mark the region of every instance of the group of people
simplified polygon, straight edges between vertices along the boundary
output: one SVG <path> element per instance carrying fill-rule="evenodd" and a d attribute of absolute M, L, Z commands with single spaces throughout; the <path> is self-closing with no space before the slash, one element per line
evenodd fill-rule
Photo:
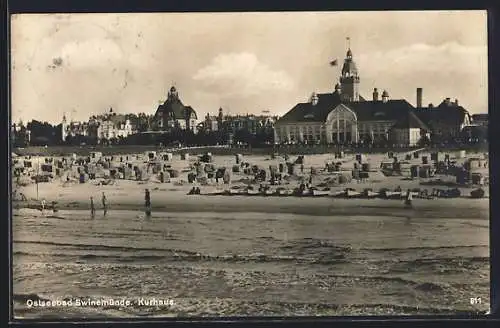
<path fill-rule="evenodd" d="M 43 199 L 42 198 L 41 205 L 40 211 L 41 210 L 43 214 L 47 206 L 46 201 L 47 200 Z M 52 201 L 51 203 L 52 207 L 52 210 L 54 214 L 58 212 L 58 209 L 56 207 L 56 201 Z"/>
<path fill-rule="evenodd" d="M 145 189 L 145 212 L 147 216 L 151 216 L 151 204 L 150 191 L 147 189 Z M 101 201 L 103 210 L 103 214 L 106 215 L 108 211 L 108 203 L 107 198 L 104 192 L 102 192 Z M 90 206 L 91 216 L 95 218 L 96 208 L 93 195 L 90 198 Z M 47 206 L 46 200 L 44 198 L 41 202 L 41 206 L 40 208 L 43 213 L 46 210 Z M 53 201 L 51 203 L 53 212 L 55 213 L 58 211 L 56 207 L 56 203 L 57 202 Z"/>
<path fill-rule="evenodd" d="M 108 206 L 107 200 L 106 196 L 104 192 L 102 192 L 102 196 L 101 198 L 103 209 L 103 214 L 105 215 L 107 214 Z M 90 200 L 90 204 L 91 216 L 94 217 L 95 215 L 96 210 L 93 197 L 91 195 Z"/>

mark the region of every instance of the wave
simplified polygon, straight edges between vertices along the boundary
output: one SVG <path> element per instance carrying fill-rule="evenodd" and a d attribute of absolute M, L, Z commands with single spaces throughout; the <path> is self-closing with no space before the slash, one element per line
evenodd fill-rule
<path fill-rule="evenodd" d="M 356 248 L 356 250 L 377 251 L 391 251 L 412 250 L 431 250 L 450 249 L 469 248 L 473 248 L 484 247 L 488 248 L 491 246 L 487 245 L 457 245 L 455 246 L 416 246 L 392 248 L 368 248 L 364 247 L 360 248 Z"/>
<path fill-rule="evenodd" d="M 84 250 L 108 250 L 125 251 L 123 252 L 132 251 L 170 251 L 176 253 L 180 253 L 197 254 L 197 252 L 188 251 L 184 250 L 172 249 L 140 247 L 122 246 L 109 245 L 95 244 L 89 245 L 91 244 L 66 243 L 57 242 L 39 241 L 22 241 L 14 240 L 14 243 L 27 244 L 35 244 L 55 246 L 64 246 L 73 247 Z"/>
<path fill-rule="evenodd" d="M 148 262 L 206 262 L 204 261 L 212 262 L 214 261 L 228 263 L 270 263 L 268 262 L 279 263 L 310 264 L 332 264 L 345 262 L 342 257 L 335 257 L 324 259 L 288 256 L 279 256 L 261 254 L 241 255 L 208 255 L 187 251 L 176 251 L 170 250 L 171 254 L 161 255 L 116 255 L 86 254 L 80 255 L 55 253 L 46 254 L 55 257 L 71 258 L 79 262 L 83 260 L 93 260 L 97 261 L 102 260 L 113 260 L 119 263 Z M 33 254 L 26 252 L 16 251 L 12 255 L 23 256 L 37 256 L 40 254 Z"/>

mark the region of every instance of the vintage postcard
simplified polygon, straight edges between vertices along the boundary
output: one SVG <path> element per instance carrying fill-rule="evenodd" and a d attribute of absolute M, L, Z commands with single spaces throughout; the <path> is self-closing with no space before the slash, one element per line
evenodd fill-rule
<path fill-rule="evenodd" d="M 20 14 L 11 16 L 11 135 L 13 310 L 15 318 L 85 318 L 281 316 L 422 315 L 487 313 L 490 305 L 487 17 L 485 11 L 144 13 L 114 14 Z"/>

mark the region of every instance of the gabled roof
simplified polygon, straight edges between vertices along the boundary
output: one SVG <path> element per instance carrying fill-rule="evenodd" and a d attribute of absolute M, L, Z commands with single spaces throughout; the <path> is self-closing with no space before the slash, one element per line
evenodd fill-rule
<path fill-rule="evenodd" d="M 189 111 L 190 115 L 189 113 L 189 116 L 194 115 L 194 118 L 197 119 L 197 115 L 195 110 L 190 106 L 186 106 L 185 109 L 185 111 Z"/>
<path fill-rule="evenodd" d="M 352 102 L 345 104 L 356 113 L 358 121 L 395 121 L 406 118 L 408 112 L 412 111 L 415 108 L 405 100 L 396 99 L 398 100 L 388 100 L 386 103 L 381 100 L 373 101 L 364 101 Z"/>
<path fill-rule="evenodd" d="M 396 121 L 404 118 L 408 112 L 414 110 L 414 107 L 405 100 L 388 100 L 386 103 L 381 100 L 373 101 L 367 101 L 360 97 L 360 101 L 343 103 L 355 112 L 359 121 Z M 328 115 L 334 108 L 341 104 L 340 95 L 336 93 L 329 93 L 327 94 L 318 94 L 318 102 L 315 106 L 311 102 L 305 103 L 299 103 L 277 121 L 281 123 L 306 122 L 325 122 Z"/>
<path fill-rule="evenodd" d="M 325 94 L 317 94 L 318 98 L 318 102 L 315 106 L 311 102 L 305 103 L 299 103 L 295 106 L 283 116 L 279 119 L 277 123 L 309 122 L 324 122 L 329 113 L 337 106 L 341 103 L 340 96 L 338 93 L 327 93 Z"/>
<path fill-rule="evenodd" d="M 482 120 L 487 121 L 488 119 L 488 114 L 473 114 L 472 117 L 473 120 Z"/>
<path fill-rule="evenodd" d="M 186 111 L 190 112 L 190 116 L 194 114 L 194 115 L 197 120 L 197 116 L 195 110 L 190 106 L 185 106 L 179 98 L 175 97 L 169 97 L 163 104 L 159 105 L 156 111 L 155 116 L 160 116 L 171 114 L 174 119 L 186 119 Z"/>
<path fill-rule="evenodd" d="M 416 128 L 426 130 L 428 131 L 429 129 L 412 111 L 408 111 L 406 116 L 398 121 L 393 127 L 393 128 L 398 129 L 409 129 Z"/>
<path fill-rule="evenodd" d="M 427 125 L 432 127 L 433 123 L 442 124 L 458 125 L 462 124 L 465 120 L 466 116 L 469 115 L 467 110 L 461 106 L 457 105 L 453 103 L 447 103 L 443 101 L 439 106 L 433 107 L 419 108 L 415 110 L 415 114 L 419 117 L 419 119 Z"/>

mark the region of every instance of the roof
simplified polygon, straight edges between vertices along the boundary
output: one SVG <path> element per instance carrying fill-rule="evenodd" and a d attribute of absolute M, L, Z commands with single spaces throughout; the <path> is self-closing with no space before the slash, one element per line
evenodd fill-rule
<path fill-rule="evenodd" d="M 357 67 L 354 61 L 347 59 L 346 59 L 343 65 L 342 70 L 342 74 L 348 73 L 353 74 L 357 74 L 358 72 Z"/>
<path fill-rule="evenodd" d="M 473 120 L 482 120 L 487 121 L 488 119 L 488 114 L 473 114 L 472 117 Z"/>
<path fill-rule="evenodd" d="M 331 110 L 337 106 L 341 103 L 340 96 L 338 93 L 327 93 L 325 94 L 317 94 L 318 98 L 318 103 L 313 106 L 311 102 L 305 103 L 299 103 L 278 120 L 279 123 L 306 122 L 324 122 Z"/>
<path fill-rule="evenodd" d="M 444 100 L 439 106 L 433 107 L 419 108 L 415 110 L 415 114 L 419 117 L 420 120 L 430 127 L 434 124 L 438 123 L 444 123 L 452 125 L 459 125 L 463 123 L 465 119 L 466 115 L 469 115 L 467 110 L 461 106 L 451 103 L 447 104 Z"/>
<path fill-rule="evenodd" d="M 355 75 L 359 72 L 358 71 L 355 62 L 354 62 L 352 57 L 352 53 L 351 49 L 348 49 L 344 63 L 342 69 L 342 74 L 349 73 Z"/>
<path fill-rule="evenodd" d="M 360 101 L 344 103 L 344 104 L 355 112 L 359 121 L 396 121 L 405 118 L 408 112 L 414 110 L 414 107 L 405 100 L 388 100 L 386 103 L 381 100 L 373 101 L 367 101 L 360 96 Z M 339 93 L 328 93 L 326 94 L 318 94 L 318 103 L 313 106 L 311 102 L 305 103 L 299 103 L 288 112 L 284 116 L 277 121 L 280 123 L 306 122 L 325 122 L 328 115 L 331 111 L 341 103 Z"/>
<path fill-rule="evenodd" d="M 403 118 L 399 120 L 398 121 L 393 127 L 393 128 L 400 129 L 409 129 L 416 128 L 425 130 L 429 130 L 429 129 L 412 111 L 408 111 L 407 115 Z"/>
<path fill-rule="evenodd" d="M 414 107 L 404 99 L 396 99 L 385 102 L 381 100 L 373 100 L 367 101 L 360 96 L 360 101 L 345 103 L 345 105 L 354 111 L 359 121 L 396 121 L 405 118 L 408 112 L 414 110 Z M 318 94 L 318 102 L 315 106 L 311 102 L 303 103 L 299 103 L 278 120 L 279 123 L 308 122 L 325 122 L 328 115 L 331 111 L 341 103 L 339 93 L 325 93 L 323 94 Z"/>
<path fill-rule="evenodd" d="M 182 102 L 178 97 L 169 97 L 163 104 L 159 105 L 156 111 L 155 116 L 164 115 L 171 113 L 173 114 L 174 119 L 185 119 L 188 111 L 190 116 L 194 114 L 196 120 L 197 116 L 195 110 L 190 106 L 185 106 Z"/>
<path fill-rule="evenodd" d="M 410 111 L 414 110 L 414 107 L 405 100 L 401 99 L 397 99 L 384 102 L 382 100 L 362 101 L 347 103 L 346 105 L 355 112 L 359 121 L 397 121 L 405 118 Z"/>

